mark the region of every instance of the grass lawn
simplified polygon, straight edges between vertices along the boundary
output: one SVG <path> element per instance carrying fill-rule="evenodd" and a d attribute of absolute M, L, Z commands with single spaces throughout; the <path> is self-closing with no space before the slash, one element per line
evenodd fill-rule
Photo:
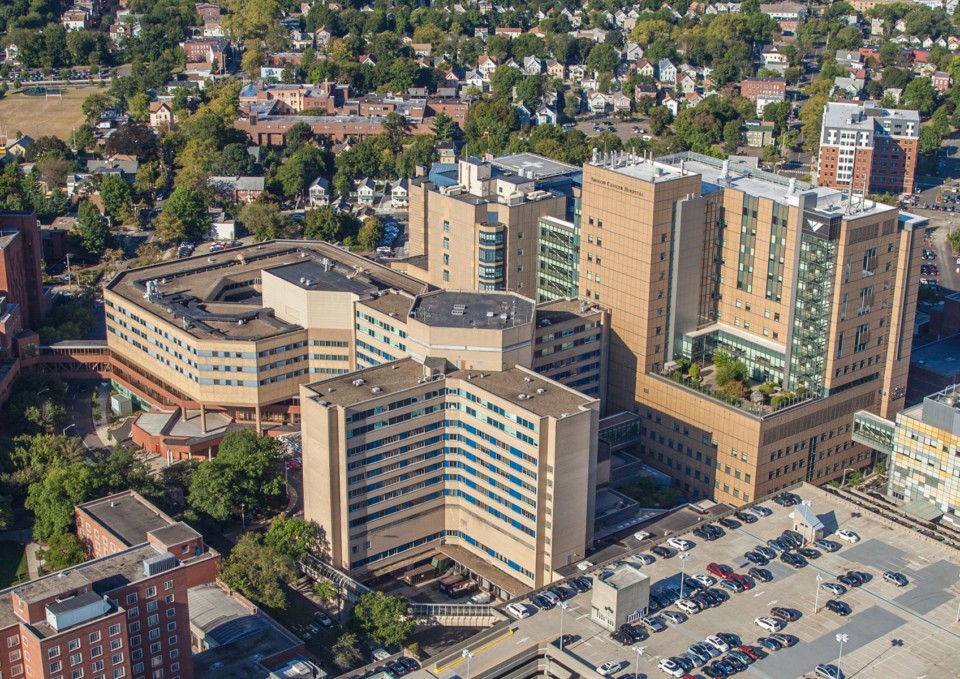
<path fill-rule="evenodd" d="M 18 583 L 18 575 L 22 575 L 21 581 L 27 581 L 27 564 L 24 545 L 10 541 L 0 541 L 0 590 Z"/>
<path fill-rule="evenodd" d="M 81 109 L 84 99 L 91 94 L 107 90 L 95 87 L 80 87 L 82 88 L 63 90 L 62 99 L 48 99 L 42 95 L 34 96 L 21 93 L 9 93 L 0 100 L 0 132 L 4 132 L 11 137 L 18 131 L 35 139 L 41 136 L 54 135 L 68 141 L 73 128 L 80 126 L 86 120 Z"/>

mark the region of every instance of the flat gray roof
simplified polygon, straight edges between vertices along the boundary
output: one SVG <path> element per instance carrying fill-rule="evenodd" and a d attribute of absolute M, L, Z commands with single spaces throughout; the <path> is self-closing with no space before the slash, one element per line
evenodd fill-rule
<path fill-rule="evenodd" d="M 519 173 L 533 173 L 533 178 L 538 180 L 565 174 L 579 172 L 580 168 L 553 160 L 545 157 L 530 153 L 519 153 L 511 155 L 500 157 L 490 161 L 493 165 L 507 171 Z"/>
<path fill-rule="evenodd" d="M 532 322 L 535 304 L 530 299 L 509 293 L 492 293 L 461 291 L 439 291 L 419 296 L 410 310 L 410 315 L 426 325 L 438 327 L 506 329 Z"/>
<path fill-rule="evenodd" d="M 911 364 L 921 367 L 925 370 L 932 372 L 944 377 L 949 377 L 960 374 L 960 334 L 913 349 L 911 355 Z"/>
<path fill-rule="evenodd" d="M 265 272 L 307 290 L 323 290 L 337 292 L 347 292 L 362 297 L 376 293 L 378 288 L 357 278 L 350 277 L 341 270 L 326 266 L 321 262 L 311 259 L 305 259 L 298 262 L 266 270 Z"/>
<path fill-rule="evenodd" d="M 123 541 L 127 546 L 139 544 L 145 541 L 147 534 L 151 531 L 171 525 L 172 520 L 157 509 L 149 506 L 129 492 L 106 497 L 80 505 L 79 508 Z"/>

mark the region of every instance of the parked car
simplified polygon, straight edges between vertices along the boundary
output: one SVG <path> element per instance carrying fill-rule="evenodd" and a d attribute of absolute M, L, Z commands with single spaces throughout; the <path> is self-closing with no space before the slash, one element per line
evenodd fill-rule
<path fill-rule="evenodd" d="M 770 614 L 771 616 L 782 620 L 785 622 L 794 622 L 800 619 L 801 615 L 798 611 L 783 607 L 772 607 Z"/>
<path fill-rule="evenodd" d="M 742 593 L 745 589 L 742 584 L 734 580 L 729 579 L 725 579 L 720 582 L 721 586 L 735 593 Z"/>
<path fill-rule="evenodd" d="M 770 637 L 761 637 L 757 639 L 757 644 L 769 651 L 777 651 L 785 647 L 780 642 Z"/>
<path fill-rule="evenodd" d="M 825 607 L 829 610 L 839 615 L 844 617 L 852 613 L 852 608 L 845 602 L 831 599 L 826 602 Z"/>
<path fill-rule="evenodd" d="M 675 604 L 680 610 L 689 615 L 694 615 L 698 613 L 702 610 L 700 604 L 693 600 L 689 599 L 682 599 Z"/>
<path fill-rule="evenodd" d="M 741 523 L 735 520 L 728 517 L 724 517 L 718 521 L 722 526 L 728 529 L 736 529 L 740 527 Z"/>
<path fill-rule="evenodd" d="M 814 559 L 818 559 L 822 555 L 820 551 L 812 548 L 801 548 L 797 550 L 797 553 L 805 558 L 813 560 Z"/>
<path fill-rule="evenodd" d="M 777 551 L 767 546 L 758 545 L 752 550 L 760 554 L 769 560 L 775 559 L 777 555 Z"/>
<path fill-rule="evenodd" d="M 760 517 L 766 517 L 771 515 L 772 511 L 768 508 L 761 505 L 756 505 L 747 509 L 747 511 L 751 512 Z"/>
<path fill-rule="evenodd" d="M 762 629 L 768 632 L 777 632 L 783 629 L 785 625 L 783 621 L 767 616 L 762 616 L 755 619 L 755 624 Z"/>
<path fill-rule="evenodd" d="M 596 668 L 596 672 L 602 676 L 609 676 L 618 671 L 621 667 L 621 662 L 612 660 L 604 662 L 604 663 Z"/>
<path fill-rule="evenodd" d="M 663 658 L 658 664 L 658 668 L 662 672 L 666 673 L 668 676 L 677 677 L 682 677 L 684 670 L 673 658 Z"/>
<path fill-rule="evenodd" d="M 769 562 L 764 556 L 758 553 L 753 551 L 749 551 L 744 554 L 744 558 L 748 561 L 755 564 L 762 566 L 767 565 Z"/>
<path fill-rule="evenodd" d="M 902 573 L 891 571 L 887 571 L 883 573 L 883 578 L 886 582 L 890 582 L 898 587 L 905 587 L 908 583 L 908 579 Z"/>
<path fill-rule="evenodd" d="M 665 559 L 670 558 L 674 556 L 674 552 L 668 548 L 661 545 L 659 545 L 652 548 L 651 551 L 654 554 L 660 557 Z"/>
<path fill-rule="evenodd" d="M 707 587 L 710 587 L 716 584 L 716 579 L 709 575 L 703 574 L 698 574 L 693 576 L 693 579 L 701 583 Z"/>
<path fill-rule="evenodd" d="M 838 666 L 831 664 L 818 664 L 815 669 L 816 675 L 824 679 L 845 679 L 843 673 Z"/>
<path fill-rule="evenodd" d="M 668 545 L 681 552 L 688 551 L 694 547 L 694 543 L 684 539 L 676 537 L 672 537 L 667 540 Z"/>
<path fill-rule="evenodd" d="M 717 635 L 711 635 L 706 638 L 704 642 L 714 648 L 722 654 L 727 652 L 731 649 L 727 642 Z"/>
<path fill-rule="evenodd" d="M 743 522 L 743 523 L 750 524 L 757 522 L 758 518 L 753 514 L 743 511 L 739 511 L 735 513 L 736 518 Z"/>
<path fill-rule="evenodd" d="M 752 647 L 748 645 L 741 645 L 736 649 L 753 659 L 754 661 L 762 659 L 763 656 L 759 653 Z"/>
<path fill-rule="evenodd" d="M 821 584 L 821 589 L 830 593 L 836 596 L 843 595 L 848 590 L 843 585 L 836 583 L 830 582 L 826 582 Z"/>
<path fill-rule="evenodd" d="M 643 565 L 649 565 L 653 564 L 657 560 L 652 556 L 647 554 L 641 553 L 635 553 L 632 558 L 637 561 Z"/>
<path fill-rule="evenodd" d="M 711 563 L 705 568 L 708 572 L 720 578 L 723 578 L 728 576 L 735 571 L 730 566 L 723 564 Z"/>
<path fill-rule="evenodd" d="M 666 630 L 668 628 L 659 617 L 655 615 L 647 615 L 640 618 L 642 624 L 653 633 L 658 633 Z"/>
<path fill-rule="evenodd" d="M 749 570 L 748 574 L 755 579 L 765 583 L 773 581 L 773 576 L 771 572 L 764 568 L 760 568 L 754 567 Z"/>
<path fill-rule="evenodd" d="M 530 616 L 530 612 L 525 605 L 513 602 L 507 605 L 506 608 L 507 612 L 519 619 L 525 618 Z"/>
<path fill-rule="evenodd" d="M 851 530 L 845 529 L 838 529 L 836 532 L 837 537 L 851 543 L 855 543 L 860 541 L 860 536 L 855 532 Z"/>

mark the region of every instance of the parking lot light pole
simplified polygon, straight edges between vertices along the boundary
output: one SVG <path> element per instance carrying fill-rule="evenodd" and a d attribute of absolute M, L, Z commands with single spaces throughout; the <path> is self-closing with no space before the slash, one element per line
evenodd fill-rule
<path fill-rule="evenodd" d="M 839 668 L 842 657 L 843 644 L 849 640 L 848 634 L 839 633 L 836 635 L 836 639 L 839 643 L 840 648 L 839 653 L 837 664 L 838 670 Z"/>
<path fill-rule="evenodd" d="M 678 558 L 680 559 L 681 563 L 681 575 L 680 596 L 681 600 L 684 596 L 685 572 L 685 563 L 691 554 L 687 553 L 681 553 Z"/>
<path fill-rule="evenodd" d="M 636 652 L 635 675 L 634 679 L 638 679 L 639 671 L 639 660 L 641 656 L 645 653 L 646 648 L 638 645 L 633 647 Z"/>
<path fill-rule="evenodd" d="M 816 576 L 816 582 L 815 609 L 814 611 L 817 615 L 819 611 L 819 592 L 821 588 L 820 586 L 823 581 L 822 575 L 818 574 Z"/>
<path fill-rule="evenodd" d="M 560 602 L 559 607 L 560 605 L 561 610 L 560 617 L 560 631 L 559 648 L 562 653 L 563 650 L 563 628 L 564 612 L 568 609 L 569 605 L 565 602 Z"/>
<path fill-rule="evenodd" d="M 471 670 L 470 661 L 475 655 L 467 649 L 462 649 L 462 657 L 466 659 L 467 663 L 467 675 L 466 679 L 470 679 L 471 675 Z"/>

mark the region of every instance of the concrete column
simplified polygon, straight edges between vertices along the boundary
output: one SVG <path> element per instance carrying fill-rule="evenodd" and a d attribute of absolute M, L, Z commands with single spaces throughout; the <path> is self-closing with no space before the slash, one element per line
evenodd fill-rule
<path fill-rule="evenodd" d="M 255 413 L 256 421 L 256 430 L 258 435 L 262 435 L 263 431 L 262 426 L 261 412 L 261 408 L 259 404 L 257 404 Z"/>
<path fill-rule="evenodd" d="M 201 402 L 200 407 L 200 418 L 201 431 L 204 435 L 207 433 L 206 424 L 206 417 L 205 404 Z"/>

